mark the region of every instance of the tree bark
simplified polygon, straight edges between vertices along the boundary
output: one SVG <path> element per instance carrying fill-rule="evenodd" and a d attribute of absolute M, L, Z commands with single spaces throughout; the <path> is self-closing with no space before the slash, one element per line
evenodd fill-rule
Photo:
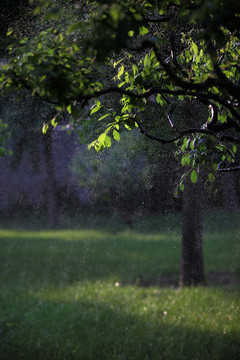
<path fill-rule="evenodd" d="M 205 280 L 203 256 L 202 240 L 203 228 L 203 182 L 199 178 L 196 184 L 192 184 L 190 180 L 186 181 L 183 197 L 182 229 L 182 249 L 179 287 L 204 284 Z"/>
<path fill-rule="evenodd" d="M 222 195 L 223 205 L 224 209 L 230 212 L 233 212 L 238 210 L 238 195 L 236 189 L 235 182 L 234 173 L 228 172 L 230 173 L 222 173 L 221 176 Z"/>
<path fill-rule="evenodd" d="M 56 181 L 54 161 L 53 154 L 53 149 L 52 138 L 53 130 L 51 127 L 47 132 L 47 133 L 43 135 L 44 148 L 44 152 L 46 168 L 46 174 L 47 196 L 47 201 L 48 221 L 50 227 L 57 227 L 59 224 L 59 212 L 57 200 L 57 185 Z"/>

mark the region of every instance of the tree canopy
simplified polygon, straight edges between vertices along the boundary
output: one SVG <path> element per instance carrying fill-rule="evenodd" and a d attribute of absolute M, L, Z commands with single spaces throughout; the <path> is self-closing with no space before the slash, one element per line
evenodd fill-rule
<path fill-rule="evenodd" d="M 240 38 L 240 5 L 235 0 L 185 0 L 161 1 L 104 0 L 100 1 L 72 1 L 68 4 L 63 1 L 40 1 L 34 15 L 39 16 L 44 29 L 29 37 L 22 38 L 8 48 L 8 62 L 1 67 L 0 84 L 2 92 L 24 88 L 52 105 L 57 114 L 44 125 L 45 132 L 50 123 L 55 127 L 62 112 L 68 113 L 68 118 L 78 128 L 90 123 L 101 130 L 101 134 L 88 146 L 100 151 L 111 145 L 112 139 L 119 141 L 122 129 L 139 128 L 140 132 L 149 138 L 162 144 L 177 143 L 181 164 L 191 166 L 191 181 L 196 182 L 198 165 L 211 167 L 209 181 L 214 181 L 213 171 L 226 171 L 239 170 L 238 157 L 240 122 L 239 102 L 240 98 L 239 44 Z M 187 101 L 201 108 L 200 120 L 193 119 L 191 124 L 175 116 L 179 107 Z M 158 103 L 165 113 L 164 117 L 156 115 L 156 120 L 159 124 L 158 132 L 148 121 L 147 128 L 143 118 L 147 103 Z M 172 136 L 166 136 L 165 128 L 171 126 Z M 14 36 L 9 28 L 7 35 Z"/>

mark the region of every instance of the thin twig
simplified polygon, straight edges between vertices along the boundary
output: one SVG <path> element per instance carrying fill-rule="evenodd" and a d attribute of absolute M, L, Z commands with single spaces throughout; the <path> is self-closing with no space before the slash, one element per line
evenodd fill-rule
<path fill-rule="evenodd" d="M 173 120 L 172 115 L 176 105 L 174 104 L 173 103 L 170 110 L 167 114 L 167 117 L 171 126 L 171 128 L 178 132 L 181 136 L 182 135 L 182 131 L 178 129 L 178 128 L 175 124 Z"/>
<path fill-rule="evenodd" d="M 156 137 L 147 133 L 142 127 L 140 123 L 141 122 L 136 121 L 138 125 L 140 132 L 141 133 L 145 136 L 152 140 L 159 142 L 163 144 L 167 144 L 172 143 L 176 141 L 182 137 L 180 134 L 179 136 L 169 139 L 165 139 Z"/>
<path fill-rule="evenodd" d="M 227 172 L 240 171 L 240 166 L 235 166 L 231 167 L 223 168 L 218 168 L 217 171 L 220 172 Z"/>

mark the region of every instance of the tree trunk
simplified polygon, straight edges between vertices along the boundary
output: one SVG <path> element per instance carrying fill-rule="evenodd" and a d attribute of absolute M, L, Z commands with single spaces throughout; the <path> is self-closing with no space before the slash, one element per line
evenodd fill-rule
<path fill-rule="evenodd" d="M 227 173 L 222 173 L 221 175 L 222 195 L 223 205 L 224 209 L 228 211 L 233 212 L 238 210 L 238 195 L 236 190 L 234 173 L 229 172 Z"/>
<path fill-rule="evenodd" d="M 202 242 L 203 224 L 203 182 L 199 178 L 196 184 L 192 184 L 190 180 L 186 181 L 183 197 L 182 232 L 182 249 L 181 264 L 179 284 L 180 287 L 185 286 L 197 285 L 206 283 L 205 282 Z"/>
<path fill-rule="evenodd" d="M 47 132 L 47 133 L 43 135 L 44 148 L 44 152 L 46 168 L 46 174 L 47 196 L 47 203 L 48 217 L 49 227 L 57 227 L 59 224 L 59 211 L 57 201 L 57 191 L 56 193 L 57 187 L 55 174 L 55 170 L 53 154 L 52 136 L 53 130 L 51 127 Z"/>

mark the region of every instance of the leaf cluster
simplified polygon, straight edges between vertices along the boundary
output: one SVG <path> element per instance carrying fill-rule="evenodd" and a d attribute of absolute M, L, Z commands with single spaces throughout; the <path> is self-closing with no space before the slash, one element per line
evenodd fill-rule
<path fill-rule="evenodd" d="M 85 121 L 94 124 L 102 133 L 89 145 L 99 151 L 111 146 L 112 138 L 119 141 L 122 128 L 133 129 L 138 127 L 141 133 L 153 140 L 163 144 L 176 142 L 181 139 L 182 164 L 194 167 L 212 163 L 214 168 L 226 159 L 231 164 L 235 159 L 227 154 L 232 153 L 231 144 L 238 147 L 240 143 L 240 137 L 234 134 L 240 132 L 239 91 L 240 74 L 239 69 L 239 24 L 240 8 L 236 2 L 224 0 L 220 2 L 216 0 L 204 1 L 157 1 L 146 0 L 135 2 L 131 0 L 101 0 L 87 2 L 88 13 L 81 15 L 75 11 L 77 4 L 73 2 L 70 24 L 59 22 L 58 30 L 50 28 L 40 33 L 32 39 L 23 39 L 11 49 L 11 56 L 7 65 L 3 66 L 0 76 L 0 85 L 2 92 L 16 88 L 24 88 L 53 105 L 58 112 L 67 111 L 73 122 L 77 123 L 82 112 L 87 106 L 90 115 L 81 120 L 84 128 Z M 159 124 L 162 130 L 170 125 L 174 135 L 169 138 L 163 137 L 159 138 L 145 129 L 143 120 L 146 113 L 147 105 L 153 103 L 159 104 L 159 109 L 168 108 L 165 125 Z M 174 122 L 172 116 L 174 107 L 187 99 L 194 104 L 195 100 L 201 103 L 203 108 L 210 108 L 208 115 L 202 117 L 200 126 L 197 120 L 193 126 L 189 127 L 183 113 L 183 125 L 180 129 Z M 52 7 L 50 2 L 43 1 L 38 9 L 39 15 L 43 10 L 45 19 L 58 21 L 65 5 L 60 2 Z M 110 107 L 104 99 L 112 94 L 118 94 L 121 101 Z M 195 182 L 196 176 L 193 171 L 192 176 Z"/>

